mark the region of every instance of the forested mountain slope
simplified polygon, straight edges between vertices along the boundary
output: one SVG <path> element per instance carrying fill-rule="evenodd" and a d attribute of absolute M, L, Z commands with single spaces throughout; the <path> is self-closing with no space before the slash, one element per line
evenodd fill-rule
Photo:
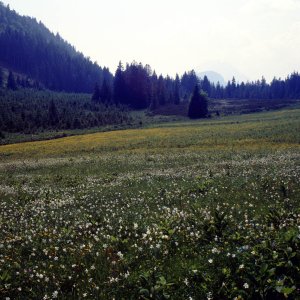
<path fill-rule="evenodd" d="M 6 68 L 29 77 L 30 79 L 35 80 L 45 87 L 52 90 L 71 92 L 91 92 L 96 82 L 102 82 L 104 77 L 111 82 L 112 76 L 106 68 L 102 68 L 87 58 L 59 36 L 59 34 L 55 35 L 51 32 L 40 22 L 33 18 L 25 16 L 21 16 L 0 1 L 0 65 Z"/>

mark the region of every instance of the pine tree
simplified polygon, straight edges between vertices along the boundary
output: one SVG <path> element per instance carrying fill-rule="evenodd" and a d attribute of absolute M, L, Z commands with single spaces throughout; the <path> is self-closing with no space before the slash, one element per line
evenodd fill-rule
<path fill-rule="evenodd" d="M 124 71 L 123 66 L 121 61 L 120 61 L 117 69 L 115 75 L 113 85 L 113 97 L 114 101 L 116 104 L 121 103 L 126 104 L 126 99 L 127 95 L 126 88 L 126 84 L 124 76 Z"/>
<path fill-rule="evenodd" d="M 180 80 L 178 74 L 176 74 L 174 92 L 174 104 L 178 105 L 180 102 L 180 90 L 179 92 L 180 86 Z"/>
<path fill-rule="evenodd" d="M 205 75 L 201 83 L 201 87 L 203 91 L 209 95 L 211 94 L 211 85 L 209 81 L 207 76 Z"/>
<path fill-rule="evenodd" d="M 10 70 L 7 82 L 7 89 L 16 90 L 17 90 L 17 87 L 16 83 L 15 78 L 12 72 Z"/>
<path fill-rule="evenodd" d="M 188 114 L 189 118 L 194 119 L 200 118 L 204 118 L 207 116 L 208 112 L 207 105 L 208 105 L 207 100 L 207 94 L 205 94 L 202 90 L 200 94 L 198 85 L 196 85 L 190 102 L 189 107 Z"/>
<path fill-rule="evenodd" d="M 165 105 L 166 103 L 166 92 L 165 81 L 162 75 L 160 75 L 158 79 L 158 99 L 159 105 Z"/>
<path fill-rule="evenodd" d="M 236 98 L 236 93 L 237 87 L 235 77 L 233 77 L 231 83 L 231 96 L 232 98 Z"/>
<path fill-rule="evenodd" d="M 218 100 L 219 99 L 222 98 L 222 94 L 223 88 L 221 88 L 221 86 L 218 80 L 216 87 L 215 96 Z"/>
<path fill-rule="evenodd" d="M 152 76 L 151 77 L 151 87 L 150 100 L 150 104 L 149 108 L 152 112 L 153 111 L 158 108 L 158 79 L 155 71 L 154 71 Z"/>

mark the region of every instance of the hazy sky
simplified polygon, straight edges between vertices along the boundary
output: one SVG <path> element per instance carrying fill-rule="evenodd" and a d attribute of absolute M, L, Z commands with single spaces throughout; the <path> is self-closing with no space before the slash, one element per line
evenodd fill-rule
<path fill-rule="evenodd" d="M 213 70 L 222 73 L 226 80 L 234 74 L 238 77 L 244 75 L 251 80 L 257 79 L 264 75 L 269 81 L 274 76 L 283 77 L 295 70 L 300 70 L 300 0 L 146 0 L 11 0 L 2 1 L 21 14 L 33 16 L 40 20 L 53 32 L 59 32 L 61 36 L 94 61 L 98 62 L 102 66 L 108 66 L 113 73 L 120 59 L 124 62 L 136 61 L 149 64 L 159 73 L 174 75 L 194 68 L 200 71 Z"/>

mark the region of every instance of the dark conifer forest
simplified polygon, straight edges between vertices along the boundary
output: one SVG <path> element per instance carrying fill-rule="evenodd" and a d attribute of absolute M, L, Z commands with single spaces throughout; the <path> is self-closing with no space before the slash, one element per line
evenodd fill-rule
<path fill-rule="evenodd" d="M 128 110 L 147 110 L 155 114 L 160 109 L 169 105 L 175 113 L 177 105 L 188 107 L 194 90 L 196 86 L 207 95 L 209 99 L 256 100 L 273 100 L 285 102 L 289 99 L 300 99 L 300 75 L 296 71 L 284 79 L 275 78 L 268 84 L 263 76 L 260 80 L 252 82 L 237 82 L 234 78 L 224 86 L 210 82 L 207 77 L 198 78 L 194 70 L 186 72 L 181 76 L 177 75 L 174 78 L 157 74 L 149 65 L 136 62 L 124 65 L 121 61 L 113 75 L 108 68 L 101 67 L 79 52 L 57 34 L 53 34 L 40 22 L 33 18 L 21 16 L 0 2 L 0 131 L 9 132 L 34 132 L 42 130 L 88 128 L 112 124 L 122 124 L 130 120 Z M 206 117 L 210 115 L 210 111 L 203 113 L 198 117 Z M 190 105 L 189 115 L 194 115 Z"/>
<path fill-rule="evenodd" d="M 40 91 L 28 89 L 14 91 L 0 90 L 0 131 L 13 132 L 34 133 L 45 130 L 53 130 L 62 129 L 64 130 L 90 128 L 116 124 L 126 124 L 131 122 L 131 118 L 126 108 L 112 104 L 102 103 L 97 103 L 90 101 L 90 95 L 84 94 L 62 93 L 47 91 Z"/>
<path fill-rule="evenodd" d="M 21 74 L 20 79 L 22 85 L 29 86 L 34 84 L 39 86 L 58 91 L 75 92 L 90 92 L 96 81 L 102 81 L 104 77 L 110 82 L 112 77 L 107 68 L 102 68 L 78 51 L 59 36 L 52 33 L 40 22 L 33 18 L 19 15 L 14 11 L 5 6 L 0 1 L 0 64 L 16 72 Z"/>

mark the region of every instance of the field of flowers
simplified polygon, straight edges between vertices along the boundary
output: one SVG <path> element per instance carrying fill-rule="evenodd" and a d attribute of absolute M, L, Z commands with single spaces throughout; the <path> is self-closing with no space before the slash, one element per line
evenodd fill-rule
<path fill-rule="evenodd" d="M 300 299 L 300 108 L 280 111 L 183 123 L 172 123 L 147 129 L 118 131 L 77 136 L 48 141 L 0 146 L 0 299 L 249 299 Z"/>

